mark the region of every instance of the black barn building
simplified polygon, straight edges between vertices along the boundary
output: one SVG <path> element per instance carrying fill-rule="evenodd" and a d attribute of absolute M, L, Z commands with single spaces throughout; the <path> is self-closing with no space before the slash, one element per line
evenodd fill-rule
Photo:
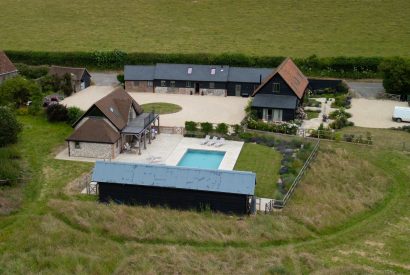
<path fill-rule="evenodd" d="M 181 209 L 208 209 L 215 211 L 227 213 L 244 214 L 250 213 L 251 203 L 256 182 L 256 174 L 250 172 L 200 169 L 174 166 L 97 161 L 93 173 L 92 180 L 98 184 L 100 202 L 114 202 L 133 205 L 158 205 Z"/>

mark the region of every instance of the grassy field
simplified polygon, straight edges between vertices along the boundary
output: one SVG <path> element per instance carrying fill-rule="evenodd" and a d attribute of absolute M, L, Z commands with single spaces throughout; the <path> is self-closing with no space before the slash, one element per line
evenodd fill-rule
<path fill-rule="evenodd" d="M 169 103 L 157 102 L 159 103 L 149 103 L 141 105 L 143 108 L 145 112 L 150 112 L 154 110 L 156 114 L 169 114 L 178 112 L 182 110 L 182 107 L 178 105 Z"/>
<path fill-rule="evenodd" d="M 202 0 L 198 1 L 176 0 L 170 1 L 128 0 L 122 1 L 102 0 L 78 1 L 54 0 L 23 1 L 1 0 L 0 7 L 2 14 L 0 21 L 0 48 L 11 50 L 87 51 L 120 49 L 125 51 L 191 53 L 203 52 L 210 53 L 232 52 L 256 55 L 276 55 L 302 57 L 314 54 L 321 56 L 410 56 L 410 1 L 404 0 L 378 1 L 337 0 L 333 1 L 321 0 L 290 1 L 284 0 L 254 0 L 232 1 Z"/>
<path fill-rule="evenodd" d="M 307 119 L 311 119 L 318 118 L 320 113 L 320 111 L 307 110 L 306 112 L 307 116 Z"/>
<path fill-rule="evenodd" d="M 371 130 L 375 137 L 375 145 L 371 147 L 342 143 L 322 142 L 318 156 L 313 165 L 302 181 L 285 211 L 246 217 L 227 216 L 208 212 L 203 213 L 155 208 L 97 204 L 94 198 L 66 191 L 76 189 L 73 180 L 91 169 L 92 164 L 57 160 L 52 159 L 64 143 L 64 139 L 72 130 L 67 124 L 49 124 L 43 118 L 19 117 L 25 125 L 21 140 L 17 147 L 30 169 L 31 180 L 27 182 L 21 194 L 22 203 L 18 212 L 0 217 L 0 273 L 51 273 L 55 274 L 80 273 L 106 274 L 153 273 L 262 273 L 299 274 L 314 273 L 318 274 L 405 273 L 410 273 L 408 250 L 410 243 L 410 211 L 408 182 L 410 178 L 410 154 L 401 150 L 391 140 L 410 142 L 410 134 L 388 130 Z M 345 130 L 357 132 L 368 130 L 359 128 L 349 128 Z"/>
<path fill-rule="evenodd" d="M 278 151 L 266 146 L 255 144 L 244 144 L 243 148 L 235 165 L 234 170 L 247 171 L 251 171 L 257 173 L 257 184 L 255 190 L 255 194 L 260 197 L 273 198 L 277 189 L 277 183 L 279 176 L 279 172 L 282 156 Z"/>

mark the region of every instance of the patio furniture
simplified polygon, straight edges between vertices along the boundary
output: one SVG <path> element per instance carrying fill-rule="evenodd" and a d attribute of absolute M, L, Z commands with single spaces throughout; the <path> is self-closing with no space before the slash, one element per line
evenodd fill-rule
<path fill-rule="evenodd" d="M 131 150 L 131 146 L 127 143 L 125 143 L 124 146 L 124 150 L 126 151 L 130 151 Z"/>
<path fill-rule="evenodd" d="M 212 146 L 218 141 L 218 137 L 215 136 L 212 138 L 213 139 L 208 142 L 208 146 Z"/>
<path fill-rule="evenodd" d="M 225 139 L 224 138 L 220 138 L 216 144 L 215 143 L 215 147 L 220 147 L 224 145 L 225 145 Z"/>
<path fill-rule="evenodd" d="M 208 135 L 206 135 L 205 139 L 201 141 L 200 145 L 201 144 L 202 145 L 206 145 L 210 140 L 210 136 Z"/>

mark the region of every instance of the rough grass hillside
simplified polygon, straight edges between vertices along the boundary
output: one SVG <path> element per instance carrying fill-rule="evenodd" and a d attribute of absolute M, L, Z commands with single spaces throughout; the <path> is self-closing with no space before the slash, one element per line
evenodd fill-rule
<path fill-rule="evenodd" d="M 8 50 L 83 51 L 106 50 L 120 49 L 126 51 L 173 53 L 214 53 L 231 52 L 255 55 L 274 55 L 302 57 L 314 54 L 321 56 L 410 56 L 409 48 L 410 2 L 406 0 L 374 1 L 338 0 L 334 1 L 320 0 L 289 1 L 285 0 L 246 0 L 242 1 L 214 0 L 199 0 L 195 1 L 179 0 L 167 1 L 132 0 L 118 1 L 107 0 L 73 1 L 57 0 L 21 1 L 1 0 L 0 7 L 2 14 L 0 21 L 0 48 Z"/>
<path fill-rule="evenodd" d="M 91 164 L 54 160 L 55 150 L 63 144 L 64 137 L 72 130 L 66 124 L 50 124 L 43 118 L 20 117 L 25 126 L 19 147 L 22 155 L 33 171 L 31 181 L 26 185 L 21 209 L 16 214 L 0 217 L 0 273 L 123 273 L 288 273 L 293 274 L 312 273 L 325 274 L 410 272 L 407 251 L 409 246 L 410 208 L 409 203 L 410 155 L 395 148 L 384 148 L 382 140 L 372 147 L 323 141 L 317 158 L 285 210 L 267 215 L 237 217 L 207 212 L 180 211 L 161 208 L 139 207 L 100 204 L 92 197 L 77 195 L 67 191 L 66 186 L 75 179 L 91 169 Z M 404 136 L 400 132 L 384 130 L 384 136 L 410 142 L 410 135 Z"/>

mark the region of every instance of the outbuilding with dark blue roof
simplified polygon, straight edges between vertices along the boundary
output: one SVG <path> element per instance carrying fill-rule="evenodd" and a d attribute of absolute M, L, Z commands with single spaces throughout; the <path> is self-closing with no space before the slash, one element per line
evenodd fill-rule
<path fill-rule="evenodd" d="M 92 180 L 98 183 L 99 191 L 99 201 L 104 202 L 112 201 L 127 204 L 150 205 L 158 205 L 181 209 L 208 209 L 221 212 L 243 214 L 249 213 L 251 203 L 254 193 L 256 181 L 256 174 L 250 172 L 219 170 L 212 170 L 160 165 L 97 161 L 93 173 Z"/>

